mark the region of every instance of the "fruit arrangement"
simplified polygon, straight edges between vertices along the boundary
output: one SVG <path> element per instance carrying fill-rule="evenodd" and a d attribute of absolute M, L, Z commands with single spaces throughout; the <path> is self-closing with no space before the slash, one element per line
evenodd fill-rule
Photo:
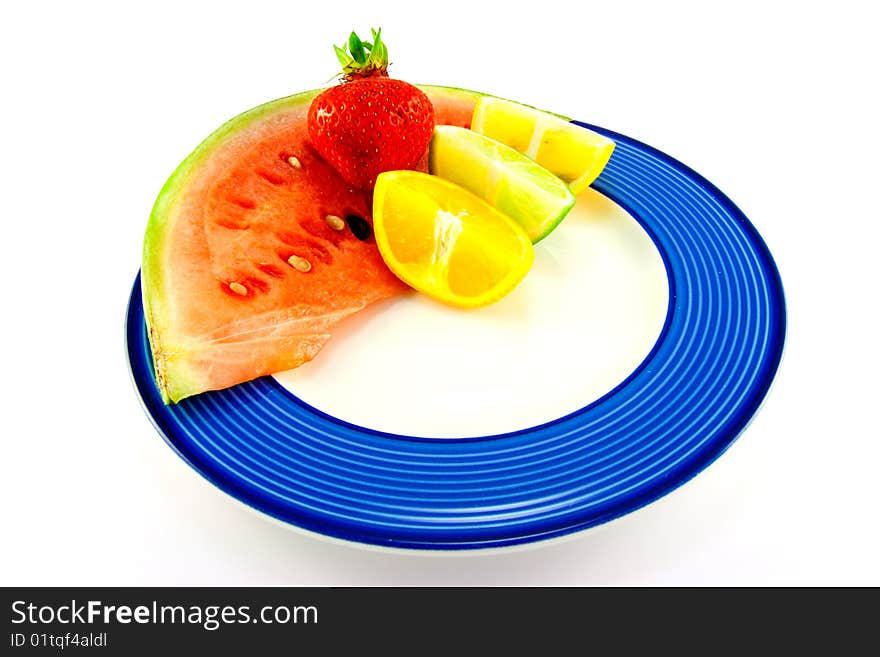
<path fill-rule="evenodd" d="M 495 302 L 513 290 L 530 270 L 536 244 L 560 223 L 575 203 L 575 195 L 598 176 L 613 151 L 613 141 L 537 109 L 467 90 L 415 85 L 388 76 L 388 52 L 379 29 L 365 42 L 352 33 L 345 47 L 335 47 L 344 74 L 340 84 L 268 102 L 229 121 L 200 144 L 167 180 L 154 205 L 145 234 L 142 271 L 143 301 L 157 384 L 165 403 L 296 367 L 313 358 L 327 341 L 335 324 L 370 304 L 415 289 L 445 303 L 469 309 Z"/>

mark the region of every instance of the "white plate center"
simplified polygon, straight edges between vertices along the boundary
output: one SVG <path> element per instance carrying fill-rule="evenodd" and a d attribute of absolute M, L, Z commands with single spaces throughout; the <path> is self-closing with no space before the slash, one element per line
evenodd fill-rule
<path fill-rule="evenodd" d="M 535 247 L 534 267 L 512 293 L 494 305 L 473 311 L 451 308 L 416 293 L 374 305 L 340 324 L 327 346 L 314 360 L 294 370 L 277 374 L 276 380 L 302 400 L 325 413 L 353 424 L 395 434 L 441 438 L 491 435 L 537 426 L 583 408 L 623 382 L 649 354 L 664 325 L 670 293 L 663 260 L 649 236 L 623 208 L 589 188 L 557 229 Z"/>

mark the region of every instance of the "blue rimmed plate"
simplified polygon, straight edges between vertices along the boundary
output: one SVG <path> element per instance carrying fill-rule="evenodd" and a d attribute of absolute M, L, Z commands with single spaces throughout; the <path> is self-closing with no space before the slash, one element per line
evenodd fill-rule
<path fill-rule="evenodd" d="M 631 216 L 653 245 L 665 276 L 662 315 L 648 347 L 625 360 L 625 375 L 612 371 L 600 395 L 579 388 L 562 403 L 543 407 L 544 418 L 513 429 L 501 421 L 504 432 L 449 430 L 451 438 L 439 439 L 431 432 L 377 430 L 374 422 L 345 417 L 297 393 L 297 383 L 269 377 L 164 406 L 155 385 L 138 278 L 132 292 L 127 315 L 127 343 L 133 379 L 151 420 L 171 447 L 197 471 L 226 493 L 275 518 L 328 536 L 383 546 L 438 549 L 466 549 L 520 544 L 572 533 L 626 514 L 666 494 L 700 472 L 734 441 L 760 405 L 776 372 L 784 342 L 785 314 L 781 280 L 765 244 L 745 216 L 713 185 L 681 163 L 638 141 L 594 126 L 587 126 L 614 139 L 618 147 L 593 188 Z"/>

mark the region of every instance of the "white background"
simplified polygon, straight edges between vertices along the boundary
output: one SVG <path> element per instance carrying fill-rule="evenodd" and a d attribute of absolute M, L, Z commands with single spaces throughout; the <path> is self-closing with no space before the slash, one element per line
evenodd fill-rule
<path fill-rule="evenodd" d="M 231 3 L 5 3 L 0 13 L 0 125 L 2 349 L 2 412 L 0 585 L 90 584 L 499 585 L 880 585 L 878 378 L 878 127 L 876 23 L 864 3 L 736 3 L 719 10 L 714 3 L 395 3 L 273 3 L 252 1 Z M 380 24 L 389 41 L 396 78 L 484 90 L 602 125 L 654 145 L 704 174 L 736 202 L 764 236 L 780 268 L 787 296 L 789 327 L 784 362 L 762 410 L 729 451 L 693 481 L 655 504 L 601 528 L 563 541 L 500 553 L 433 555 L 379 552 L 296 533 L 245 509 L 211 487 L 171 452 L 148 422 L 130 383 L 123 343 L 124 314 L 150 206 L 167 175 L 196 144 L 222 122 L 250 106 L 325 82 L 336 68 L 330 43 Z"/>

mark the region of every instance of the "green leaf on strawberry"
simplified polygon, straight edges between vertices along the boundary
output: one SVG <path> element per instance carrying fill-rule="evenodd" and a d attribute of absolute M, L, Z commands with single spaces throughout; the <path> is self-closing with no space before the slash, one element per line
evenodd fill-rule
<path fill-rule="evenodd" d="M 352 31 L 349 37 L 348 45 L 351 56 L 357 64 L 363 66 L 367 60 L 367 56 L 363 44 L 356 33 Z"/>
<path fill-rule="evenodd" d="M 356 63 L 354 60 L 345 49 L 334 45 L 335 50 L 337 58 L 342 66 L 344 71 L 350 69 L 352 65 Z"/>

